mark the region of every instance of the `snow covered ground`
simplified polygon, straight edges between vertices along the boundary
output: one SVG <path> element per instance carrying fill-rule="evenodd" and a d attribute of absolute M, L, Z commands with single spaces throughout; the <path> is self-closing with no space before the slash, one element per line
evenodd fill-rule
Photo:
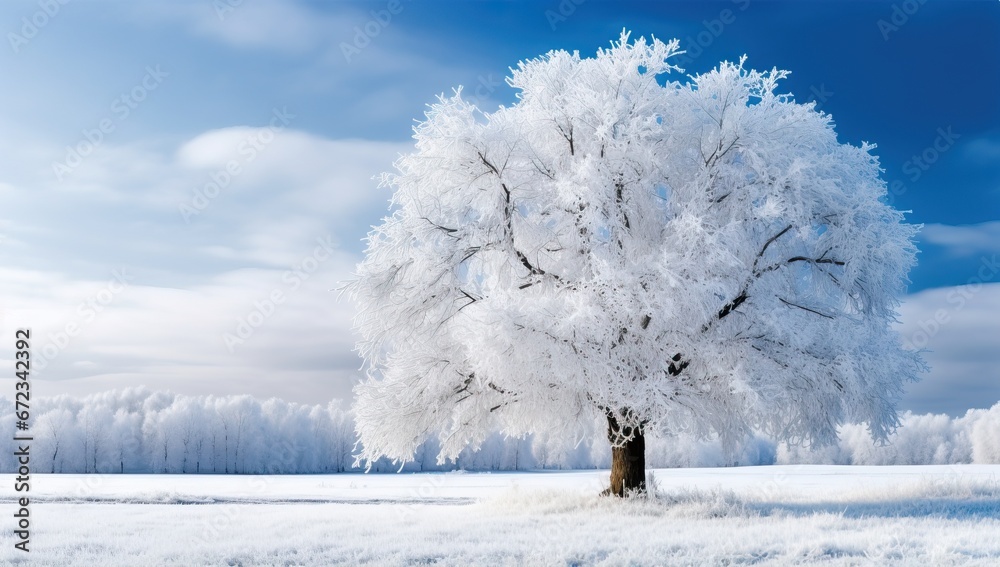
<path fill-rule="evenodd" d="M 853 467 L 802 465 L 711 469 L 665 469 L 655 471 L 657 498 L 624 502 L 597 496 L 608 471 L 581 471 L 524 473 L 275 476 L 145 475 L 32 475 L 31 554 L 13 549 L 14 475 L 0 475 L 1 564 L 8 565 L 552 565 L 783 565 L 790 564 L 865 565 L 1000 565 L 1000 465 Z"/>

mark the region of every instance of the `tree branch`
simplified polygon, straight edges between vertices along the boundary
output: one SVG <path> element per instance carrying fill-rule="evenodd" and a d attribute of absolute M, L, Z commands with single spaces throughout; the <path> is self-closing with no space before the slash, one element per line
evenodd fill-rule
<path fill-rule="evenodd" d="M 705 161 L 705 167 L 711 167 L 735 146 L 739 139 L 737 135 L 730 144 L 723 150 L 723 142 L 721 138 L 718 143 L 718 147 L 713 152 Z M 720 129 L 721 127 L 721 118 L 720 120 Z M 702 156 L 704 156 L 704 152 L 702 152 Z"/>
<path fill-rule="evenodd" d="M 498 169 L 491 163 L 487 159 L 482 152 L 477 152 L 478 155 L 483 163 L 498 177 L 500 177 L 500 173 Z"/>
<path fill-rule="evenodd" d="M 832 316 L 818 311 L 801 305 L 790 302 L 778 296 L 778 298 L 781 302 L 789 306 L 798 308 L 815 314 L 829 319 L 834 319 L 834 317 Z"/>
<path fill-rule="evenodd" d="M 667 373 L 671 376 L 676 376 L 680 374 L 683 370 L 689 366 L 690 361 L 681 361 L 682 356 L 679 352 L 672 357 L 672 361 L 667 369 Z"/>
<path fill-rule="evenodd" d="M 453 233 L 458 232 L 458 229 L 445 227 L 436 223 L 432 221 L 426 217 L 420 217 L 421 219 L 426 221 L 433 226 L 438 229 L 442 230 L 450 235 Z"/>
<path fill-rule="evenodd" d="M 524 253 L 519 250 L 514 243 L 513 222 L 513 207 L 511 191 L 501 179 L 500 184 L 504 194 L 505 202 L 505 215 L 507 235 L 510 246 L 520 264 L 526 268 L 531 275 L 549 276 L 558 281 L 562 281 L 558 275 L 549 273 L 533 264 Z M 481 151 L 477 153 L 483 164 L 487 166 L 498 178 L 502 177 L 497 167 L 488 160 Z M 524 285 L 521 289 L 529 286 Z"/>
<path fill-rule="evenodd" d="M 755 269 L 760 258 L 762 258 L 767 249 L 772 243 L 792 229 L 793 225 L 789 224 L 783 229 L 779 232 L 767 240 L 759 252 L 754 262 L 754 267 Z"/>
<path fill-rule="evenodd" d="M 570 152 L 571 156 L 575 154 L 575 150 L 573 132 L 573 127 L 570 123 L 568 134 L 557 122 L 557 126 L 562 136 L 569 142 Z"/>
<path fill-rule="evenodd" d="M 803 261 L 816 264 L 831 264 L 839 266 L 843 266 L 847 264 L 845 262 L 832 259 L 827 259 L 823 258 L 815 259 L 801 256 L 797 256 L 787 260 L 786 263 L 790 264 L 791 263 L 796 262 Z"/>
<path fill-rule="evenodd" d="M 620 179 L 615 183 L 616 195 L 616 204 L 623 218 L 623 224 L 626 230 L 630 230 L 631 227 L 628 215 L 623 206 L 624 202 L 624 182 Z M 619 238 L 619 246 L 621 249 L 622 245 L 621 240 Z"/>
<path fill-rule="evenodd" d="M 759 262 L 766 252 L 769 246 L 792 229 L 794 225 L 790 224 L 769 238 L 763 245 L 754 260 L 752 275 L 746 282 L 737 296 L 722 307 L 717 313 L 716 319 L 707 322 L 702 328 L 702 332 L 707 331 L 716 321 L 721 320 L 731 313 L 749 298 L 749 289 L 752 283 L 767 273 L 778 269 L 782 266 L 798 262 L 808 262 L 814 264 L 828 264 L 840 266 L 847 265 L 843 261 L 825 258 L 825 254 L 819 258 L 810 258 L 803 256 L 796 256 L 762 269 L 758 268 Z M 817 313 L 828 317 L 828 315 Z"/>

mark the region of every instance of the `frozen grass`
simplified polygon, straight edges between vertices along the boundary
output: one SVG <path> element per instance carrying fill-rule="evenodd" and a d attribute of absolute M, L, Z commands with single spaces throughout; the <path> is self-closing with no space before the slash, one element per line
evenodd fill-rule
<path fill-rule="evenodd" d="M 1000 465 L 925 467 L 859 467 L 807 466 L 660 470 L 655 473 L 656 492 L 648 498 L 624 501 L 596 496 L 606 471 L 490 474 L 352 475 L 283 477 L 35 475 L 31 558 L 13 550 L 10 529 L 4 529 L 0 564 L 91 565 L 591 565 L 1000 565 Z M 12 478 L 3 478 L 3 509 L 12 509 Z"/>

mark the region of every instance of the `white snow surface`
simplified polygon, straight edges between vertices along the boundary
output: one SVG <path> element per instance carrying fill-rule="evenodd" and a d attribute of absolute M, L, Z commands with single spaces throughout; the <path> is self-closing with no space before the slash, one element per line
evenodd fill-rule
<path fill-rule="evenodd" d="M 231 475 L 32 475 L 30 555 L 13 548 L 14 477 L 3 474 L 1 499 L 5 525 L 0 540 L 0 564 L 5 565 L 796 565 L 1000 565 L 1000 465 L 864 466 L 795 465 L 791 466 L 654 470 L 655 497 L 626 501 L 597 495 L 607 481 L 607 470 L 512 473 L 353 474 L 281 476 Z"/>

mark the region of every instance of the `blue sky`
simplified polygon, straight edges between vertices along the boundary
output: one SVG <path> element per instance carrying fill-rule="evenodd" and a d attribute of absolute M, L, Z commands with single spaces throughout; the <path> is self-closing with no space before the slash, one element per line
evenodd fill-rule
<path fill-rule="evenodd" d="M 385 213 L 388 194 L 370 179 L 408 148 L 412 125 L 436 95 L 459 85 L 485 109 L 512 102 L 515 94 L 502 82 L 509 66 L 556 48 L 592 54 L 628 27 L 634 34 L 678 39 L 689 52 L 681 65 L 692 74 L 747 53 L 750 67 L 790 69 L 784 89 L 832 114 L 843 142 L 875 142 L 896 205 L 925 226 L 900 328 L 908 342 L 927 349 L 932 371 L 910 388 L 901 408 L 954 413 L 1000 401 L 1000 275 L 994 259 L 1000 252 L 1000 2 L 771 2 L 759 1 L 631 3 L 590 0 L 538 2 L 326 2 L 207 0 L 152 3 L 9 1 L 0 6 L 0 132 L 0 291 L 4 337 L 20 326 L 33 328 L 40 360 L 37 394 L 77 394 L 141 384 L 186 393 L 247 393 L 313 403 L 347 395 L 359 375 L 349 305 L 331 292 L 359 260 L 365 233 Z"/>

